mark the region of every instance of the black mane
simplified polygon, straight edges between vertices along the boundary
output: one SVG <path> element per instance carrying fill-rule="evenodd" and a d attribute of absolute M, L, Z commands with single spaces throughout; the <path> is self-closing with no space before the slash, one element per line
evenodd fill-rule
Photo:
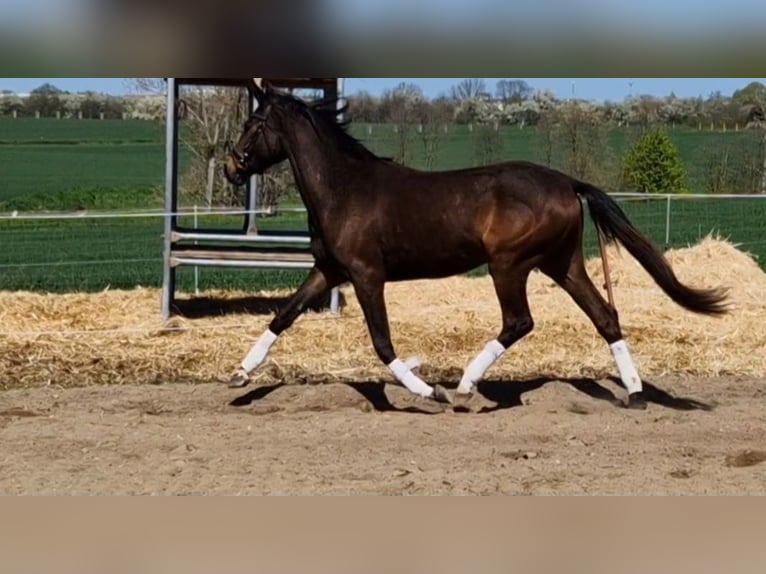
<path fill-rule="evenodd" d="M 300 99 L 288 94 L 280 94 L 281 103 L 285 109 L 302 114 L 309 118 L 320 136 L 333 142 L 338 149 L 358 159 L 382 159 L 372 152 L 360 141 L 349 133 L 350 120 L 340 118 L 345 117 L 348 109 L 348 101 L 339 106 L 340 98 L 328 98 L 316 101 L 309 104 Z"/>

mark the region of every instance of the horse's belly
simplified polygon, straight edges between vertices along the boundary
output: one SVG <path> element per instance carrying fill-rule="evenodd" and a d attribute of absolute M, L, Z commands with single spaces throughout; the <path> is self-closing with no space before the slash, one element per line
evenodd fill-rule
<path fill-rule="evenodd" d="M 404 249 L 387 257 L 386 267 L 388 279 L 394 281 L 417 279 L 443 278 L 465 273 L 487 263 L 486 253 L 481 245 L 472 245 L 426 251 Z"/>

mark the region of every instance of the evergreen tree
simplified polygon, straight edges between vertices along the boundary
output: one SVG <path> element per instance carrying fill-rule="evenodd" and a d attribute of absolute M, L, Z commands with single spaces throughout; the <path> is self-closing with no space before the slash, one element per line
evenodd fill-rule
<path fill-rule="evenodd" d="M 625 156 L 623 163 L 623 177 L 625 184 L 634 189 L 643 193 L 666 194 L 688 193 L 687 175 L 677 149 L 664 129 L 658 128 L 648 132 L 638 140 Z"/>

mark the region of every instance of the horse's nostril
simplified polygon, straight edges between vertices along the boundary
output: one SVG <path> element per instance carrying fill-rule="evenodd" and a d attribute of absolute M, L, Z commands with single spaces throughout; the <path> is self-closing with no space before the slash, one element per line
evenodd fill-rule
<path fill-rule="evenodd" d="M 235 162 L 239 164 L 243 164 L 246 159 L 245 154 L 240 153 L 240 152 L 235 149 L 231 149 L 229 153 L 230 158 Z"/>

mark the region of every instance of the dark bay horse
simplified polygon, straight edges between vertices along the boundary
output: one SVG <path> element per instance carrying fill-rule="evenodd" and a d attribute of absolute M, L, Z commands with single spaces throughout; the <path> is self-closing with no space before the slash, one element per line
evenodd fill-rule
<path fill-rule="evenodd" d="M 414 364 L 399 360 L 392 345 L 383 289 L 388 281 L 445 278 L 488 264 L 502 311 L 501 333 L 468 365 L 456 393 L 468 396 L 486 372 L 510 347 L 534 329 L 526 294 L 528 275 L 537 268 L 563 288 L 590 319 L 609 346 L 626 389 L 629 408 L 646 408 L 642 383 L 623 338 L 616 310 L 607 303 L 586 273 L 582 247 L 584 223 L 582 199 L 586 200 L 596 226 L 608 241 L 618 241 L 638 260 L 658 285 L 674 302 L 693 312 L 717 316 L 726 312 L 724 291 L 689 288 L 681 283 L 660 251 L 632 225 L 617 203 L 600 189 L 551 169 L 525 162 L 511 162 L 480 168 L 431 173 L 414 170 L 374 155 L 344 130 L 335 102 L 309 104 L 291 96 L 255 86 L 258 109 L 245 124 L 242 135 L 227 158 L 226 175 L 236 185 L 284 160 L 289 160 L 308 213 L 312 252 L 317 262 L 305 282 L 282 309 L 232 377 L 230 387 L 246 386 L 250 374 L 263 362 L 279 335 L 291 326 L 312 301 L 341 284 L 351 282 L 364 313 L 375 351 L 399 382 L 415 394 L 442 402 L 452 402 L 449 394 L 442 386 L 430 387 L 413 373 Z"/>

